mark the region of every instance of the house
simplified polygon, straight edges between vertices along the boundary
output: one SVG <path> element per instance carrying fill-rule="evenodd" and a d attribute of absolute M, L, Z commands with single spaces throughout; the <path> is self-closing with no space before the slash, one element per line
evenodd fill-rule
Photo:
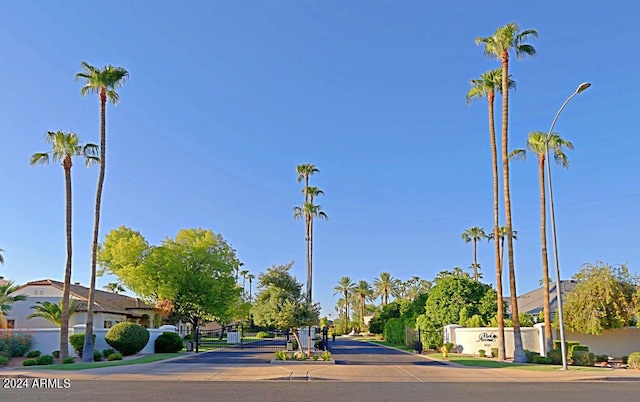
<path fill-rule="evenodd" d="M 137 298 L 96 289 L 94 309 L 94 328 L 109 328 L 119 322 L 127 321 L 137 323 L 147 328 L 158 328 L 164 323 L 165 317 L 152 306 Z M 35 312 L 31 307 L 37 303 L 46 301 L 56 304 L 61 300 L 63 293 L 63 283 L 49 279 L 25 283 L 12 295 L 23 294 L 27 296 L 26 300 L 13 303 L 12 308 L 6 317 L 9 328 L 31 329 L 36 328 L 56 328 L 57 326 L 46 319 L 38 317 L 27 319 L 29 315 Z M 70 327 L 81 324 L 86 324 L 86 317 L 89 288 L 81 286 L 78 282 L 70 286 L 70 299 L 80 300 L 83 304 L 70 318 L 69 323 Z"/>
<path fill-rule="evenodd" d="M 544 291 L 542 287 L 521 295 L 517 297 L 518 311 L 525 314 L 532 315 L 537 317 L 544 308 Z M 557 307 L 557 301 L 556 282 L 552 282 L 549 284 L 550 306 L 550 312 L 553 321 Z M 565 296 L 577 286 L 577 281 L 571 280 L 560 280 L 560 289 L 563 296 L 563 301 Z"/>

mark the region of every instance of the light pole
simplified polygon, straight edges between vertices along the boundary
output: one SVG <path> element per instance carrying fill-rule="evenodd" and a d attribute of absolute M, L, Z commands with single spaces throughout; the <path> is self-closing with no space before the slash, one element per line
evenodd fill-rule
<path fill-rule="evenodd" d="M 562 360 L 563 370 L 568 370 L 564 325 L 564 320 L 562 306 L 562 301 L 558 252 L 556 236 L 554 208 L 549 155 L 549 140 L 551 136 L 556 122 L 562 111 L 571 99 L 592 85 L 589 83 L 581 83 L 577 89 L 563 104 L 557 113 L 553 121 L 545 140 L 545 152 L 548 182 L 548 187 L 550 207 L 553 246 L 554 250 L 554 256 L 556 280 L 557 311 L 559 320 Z"/>

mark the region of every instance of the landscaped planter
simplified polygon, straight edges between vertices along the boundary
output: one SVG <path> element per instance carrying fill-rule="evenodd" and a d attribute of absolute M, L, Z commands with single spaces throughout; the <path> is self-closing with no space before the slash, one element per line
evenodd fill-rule
<path fill-rule="evenodd" d="M 335 361 L 333 359 L 326 361 L 320 359 L 318 360 L 306 359 L 308 360 L 282 360 L 274 359 L 269 363 L 274 364 L 288 365 L 291 364 L 309 364 L 316 365 L 321 364 L 319 365 L 326 364 L 335 364 Z"/>

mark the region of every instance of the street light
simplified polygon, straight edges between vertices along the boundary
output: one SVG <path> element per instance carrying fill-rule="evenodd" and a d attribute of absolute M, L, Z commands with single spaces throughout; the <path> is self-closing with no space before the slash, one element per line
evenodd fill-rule
<path fill-rule="evenodd" d="M 560 335 L 562 359 L 563 370 L 568 370 L 564 325 L 564 320 L 562 306 L 562 301 L 560 275 L 555 225 L 555 219 L 550 165 L 548 143 L 553 131 L 556 122 L 562 111 L 571 99 L 591 86 L 591 83 L 582 83 L 572 95 L 566 100 L 557 113 L 553 121 L 545 140 L 545 148 L 546 162 L 548 181 L 548 190 L 549 196 L 553 246 L 554 250 L 554 254 L 556 281 L 557 312 L 559 317 Z"/>

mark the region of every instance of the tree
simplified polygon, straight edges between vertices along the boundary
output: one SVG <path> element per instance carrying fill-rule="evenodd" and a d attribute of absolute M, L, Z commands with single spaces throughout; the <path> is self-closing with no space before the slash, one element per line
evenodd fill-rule
<path fill-rule="evenodd" d="M 479 281 L 478 270 L 479 266 L 477 262 L 477 241 L 482 239 L 487 238 L 487 236 L 483 228 L 475 226 L 468 229 L 463 233 L 461 237 L 466 243 L 473 242 L 473 260 L 474 278 L 477 283 Z"/>
<path fill-rule="evenodd" d="M 98 152 L 98 146 L 94 144 L 81 145 L 78 137 L 75 133 L 55 132 L 49 131 L 44 136 L 45 142 L 51 145 L 52 150 L 47 152 L 33 154 L 30 159 L 30 165 L 34 166 L 38 164 L 47 165 L 51 159 L 55 162 L 60 162 L 63 168 L 65 188 L 66 242 L 67 254 L 63 287 L 61 326 L 60 337 L 60 356 L 62 360 L 68 356 L 68 319 L 72 266 L 72 182 L 71 178 L 72 158 L 77 157 L 84 157 L 87 168 L 100 160 L 96 156 Z"/>
<path fill-rule="evenodd" d="M 242 297 L 244 301 L 245 295 L 245 285 L 246 277 L 249 272 L 248 270 L 242 270 L 241 272 L 240 270 L 240 275 L 241 275 L 243 279 L 242 290 Z"/>
<path fill-rule="evenodd" d="M 228 322 L 237 313 L 240 301 L 240 288 L 235 284 L 234 271 L 239 264 L 234 251 L 221 235 L 202 229 L 182 229 L 174 239 L 167 238 L 158 246 L 150 246 L 140 233 L 125 227 L 121 227 L 110 232 L 101 246 L 98 258 L 100 265 L 108 272 L 116 275 L 123 284 L 144 299 L 152 303 L 162 302 L 168 304 L 173 321 L 180 320 L 190 322 L 194 328 L 204 321 L 213 320 Z"/>
<path fill-rule="evenodd" d="M 0 248 L 0 264 L 4 264 L 4 259 L 3 254 L 4 250 Z"/>
<path fill-rule="evenodd" d="M 300 164 L 296 166 L 297 179 L 298 183 L 304 181 L 304 186 L 302 191 L 304 195 L 304 200 L 302 208 L 298 207 L 294 207 L 294 218 L 297 219 L 304 217 L 305 221 L 305 238 L 306 252 L 307 278 L 306 293 L 309 303 L 312 299 L 312 272 L 311 239 L 311 224 L 312 218 L 308 210 L 312 209 L 310 205 L 308 205 L 310 201 L 309 184 L 309 177 L 315 173 L 319 173 L 319 169 L 313 164 L 305 163 L 307 164 Z"/>
<path fill-rule="evenodd" d="M 364 329 L 365 325 L 364 320 L 366 304 L 366 300 L 371 300 L 374 293 L 370 284 L 365 280 L 360 280 L 356 286 L 355 285 L 354 294 L 357 295 L 360 302 L 360 310 L 361 316 L 360 318 L 362 326 L 361 329 Z"/>
<path fill-rule="evenodd" d="M 19 289 L 19 286 L 15 285 L 13 281 L 8 281 L 4 283 L 0 283 L 0 328 L 6 328 L 6 321 L 5 316 L 11 311 L 13 303 L 26 300 L 27 296 L 22 294 L 10 296 Z"/>
<path fill-rule="evenodd" d="M 110 283 L 109 283 L 103 287 L 104 289 L 115 294 L 118 294 L 122 292 L 125 292 L 125 289 L 120 283 L 116 282 L 112 282 Z"/>
<path fill-rule="evenodd" d="M 41 302 L 37 301 L 35 305 L 30 308 L 36 311 L 28 316 L 27 319 L 39 317 L 47 320 L 59 327 L 63 327 L 65 316 L 68 324 L 68 319 L 84 304 L 79 300 L 75 299 L 68 302 L 66 314 L 64 314 L 64 307 L 62 298 L 57 304 L 47 301 Z"/>
<path fill-rule="evenodd" d="M 527 30 L 520 32 L 519 26 L 513 22 L 497 29 L 491 37 L 476 37 L 476 45 L 483 44 L 485 56 L 500 60 L 502 65 L 502 152 L 503 174 L 503 185 L 505 208 L 505 222 L 507 229 L 507 238 L 509 269 L 509 276 L 514 333 L 514 362 L 521 363 L 527 362 L 522 343 L 522 339 L 518 317 L 517 296 L 513 247 L 511 203 L 509 179 L 508 136 L 508 119 L 509 109 L 508 105 L 509 95 L 509 51 L 514 50 L 518 59 L 522 58 L 527 55 L 535 56 L 536 52 L 534 47 L 523 42 L 530 37 L 538 37 L 537 30 Z"/>
<path fill-rule="evenodd" d="M 334 287 L 334 291 L 333 295 L 340 294 L 344 296 L 344 302 L 345 313 L 344 317 L 345 321 L 345 332 L 349 331 L 348 330 L 349 312 L 349 297 L 354 293 L 356 286 L 351 280 L 348 276 L 343 276 Z"/>
<path fill-rule="evenodd" d="M 247 278 L 249 281 L 250 288 L 249 295 L 249 299 L 251 302 L 252 298 L 252 282 L 254 278 L 255 280 L 255 275 L 253 274 L 249 274 L 248 273 Z"/>
<path fill-rule="evenodd" d="M 376 297 L 380 296 L 382 299 L 382 304 L 387 305 L 389 301 L 389 296 L 397 294 L 398 287 L 401 282 L 397 279 L 393 278 L 389 272 L 382 272 L 379 277 L 375 279 L 373 284 L 375 291 Z"/>
<path fill-rule="evenodd" d="M 302 348 L 298 333 L 299 327 L 317 324 L 319 319 L 320 308 L 318 304 L 309 303 L 302 291 L 302 284 L 289 272 L 293 265 L 293 262 L 284 265 L 272 266 L 264 273 L 258 275 L 258 292 L 255 303 L 251 310 L 256 324 L 265 327 L 273 326 L 280 329 L 290 329 L 298 343 L 301 354 Z M 309 349 L 311 342 L 307 342 Z"/>
<path fill-rule="evenodd" d="M 100 217 L 101 203 L 106 165 L 106 103 L 108 99 L 115 106 L 119 101 L 119 96 L 116 90 L 123 86 L 128 76 L 128 72 L 123 67 L 106 66 L 101 69 L 94 67 L 83 61 L 81 65 L 84 71 L 76 74 L 75 79 L 86 81 L 80 92 L 82 96 L 93 93 L 98 94 L 100 103 L 100 157 L 99 174 L 96 195 L 94 219 L 94 228 L 92 246 L 91 273 L 87 312 L 87 318 L 82 360 L 88 362 L 93 362 L 93 331 L 95 292 L 95 284 Z"/>
<path fill-rule="evenodd" d="M 538 159 L 539 187 L 540 191 L 541 243 L 542 260 L 543 280 L 543 306 L 545 329 L 545 350 L 549 350 L 553 349 L 553 340 L 551 326 L 550 310 L 549 279 L 549 272 L 547 252 L 546 217 L 545 163 L 547 149 L 553 154 L 555 162 L 559 165 L 565 168 L 569 168 L 569 161 L 567 155 L 563 152 L 563 148 L 573 149 L 573 144 L 569 141 L 562 139 L 558 133 L 552 133 L 547 140 L 547 133 L 538 131 L 529 133 L 526 145 L 526 149 L 516 149 L 511 154 L 512 157 L 518 159 L 526 159 L 527 154 L 527 150 L 537 155 Z"/>
<path fill-rule="evenodd" d="M 494 225 L 492 233 L 497 239 L 499 228 L 499 183 L 494 111 L 495 91 L 502 92 L 502 68 L 496 68 L 481 75 L 480 79 L 470 80 L 471 88 L 467 94 L 466 99 L 468 104 L 475 97 L 481 98 L 486 96 L 488 103 L 489 129 L 492 156 L 492 160 L 494 207 Z M 500 261 L 500 255 L 499 244 L 497 241 L 494 246 L 496 266 L 496 279 L 498 298 L 498 360 L 505 360 L 504 327 L 503 306 L 502 273 L 502 266 Z M 516 86 L 515 82 L 509 77 L 507 85 L 510 89 Z"/>
<path fill-rule="evenodd" d="M 378 334 L 382 334 L 384 330 L 384 327 L 387 321 L 392 318 L 399 318 L 401 315 L 401 304 L 397 301 L 395 301 L 383 306 L 380 310 L 372 319 L 369 324 L 369 331 Z"/>
<path fill-rule="evenodd" d="M 577 283 L 576 287 L 565 296 L 564 309 L 564 320 L 566 328 L 572 331 L 598 335 L 604 330 L 619 328 L 635 324 L 635 316 L 639 303 L 638 296 L 638 278 L 630 275 L 626 265 L 614 266 L 600 262 L 593 264 L 584 264 L 578 273 L 573 276 Z"/>

